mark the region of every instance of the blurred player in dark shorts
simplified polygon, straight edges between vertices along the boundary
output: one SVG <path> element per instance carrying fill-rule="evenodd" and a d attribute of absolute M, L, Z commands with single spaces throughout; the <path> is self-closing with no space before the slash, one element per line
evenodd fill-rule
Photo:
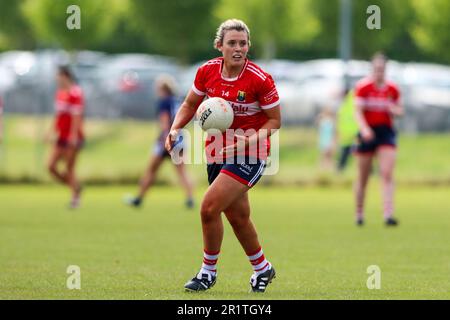
<path fill-rule="evenodd" d="M 356 217 L 357 225 L 364 225 L 364 203 L 366 188 L 372 166 L 372 160 L 376 156 L 379 162 L 382 187 L 385 225 L 394 226 L 398 224 L 397 220 L 393 217 L 394 207 L 393 201 L 394 197 L 394 185 L 393 174 L 396 158 L 396 132 L 393 125 L 393 117 L 403 115 L 403 108 L 400 103 L 400 92 L 395 84 L 385 79 L 385 71 L 387 59 L 383 54 L 377 52 L 372 59 L 372 75 L 358 82 L 355 89 L 355 114 L 359 130 L 356 152 L 358 167 L 358 177 L 355 185 Z"/>
<path fill-rule="evenodd" d="M 167 75 L 161 75 L 156 82 L 156 89 L 158 97 L 158 116 L 160 128 L 160 134 L 153 149 L 153 153 L 145 173 L 141 180 L 138 195 L 134 197 L 128 197 L 125 199 L 126 203 L 137 208 L 141 205 L 145 195 L 154 182 L 158 171 L 165 159 L 171 159 L 171 155 L 166 151 L 164 144 L 175 115 L 178 103 L 175 94 L 175 80 L 171 77 Z M 186 206 L 191 209 L 194 206 L 193 195 L 193 186 L 186 172 L 184 163 L 176 161 L 175 167 L 181 183 L 185 190 L 186 194 Z M 182 148 L 183 140 L 181 134 L 177 143 L 178 148 Z"/>

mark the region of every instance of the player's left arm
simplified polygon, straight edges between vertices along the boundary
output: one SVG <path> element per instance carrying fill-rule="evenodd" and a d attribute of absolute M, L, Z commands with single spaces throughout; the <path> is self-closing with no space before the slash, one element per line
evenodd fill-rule
<path fill-rule="evenodd" d="M 75 146 L 78 142 L 78 134 L 81 130 L 84 109 L 83 104 L 83 98 L 81 93 L 79 93 L 73 97 L 72 106 L 72 120 L 70 133 L 69 138 L 69 143 L 73 146 Z"/>
<path fill-rule="evenodd" d="M 267 75 L 267 77 L 260 87 L 259 95 L 258 99 L 262 110 L 268 119 L 265 124 L 259 129 L 257 133 L 250 136 L 246 138 L 245 145 L 253 145 L 254 143 L 258 143 L 261 139 L 265 139 L 271 136 L 277 130 L 281 127 L 281 119 L 280 102 L 279 97 L 274 81 L 270 75 Z"/>
<path fill-rule="evenodd" d="M 402 103 L 401 104 L 400 94 L 399 90 L 395 87 L 393 89 L 394 93 L 394 97 L 389 106 L 389 112 L 394 116 L 403 116 L 404 114 L 404 109 Z"/>
<path fill-rule="evenodd" d="M 163 112 L 161 112 L 159 116 L 159 122 L 161 130 L 161 131 L 166 132 L 168 133 L 170 129 L 170 116 L 169 112 L 165 111 Z"/>
<path fill-rule="evenodd" d="M 277 106 L 267 109 L 263 110 L 268 119 L 265 123 L 257 132 L 252 135 L 248 136 L 238 135 L 234 135 L 237 140 L 234 144 L 225 147 L 221 150 L 220 154 L 225 154 L 238 151 L 244 149 L 250 145 L 258 145 L 259 141 L 264 140 L 269 137 L 277 131 L 281 126 L 281 118 L 280 105 L 278 104 Z"/>
<path fill-rule="evenodd" d="M 172 105 L 167 99 L 163 99 L 158 101 L 158 106 L 157 104 L 158 112 L 158 117 L 160 130 L 165 133 L 165 137 L 168 133 L 170 129 L 171 124 L 170 121 Z"/>
<path fill-rule="evenodd" d="M 263 111 L 267 118 L 266 123 L 260 128 L 256 134 L 249 136 L 246 142 L 247 145 L 254 143 L 257 143 L 260 139 L 264 139 L 270 137 L 277 130 L 281 127 L 281 121 L 280 102 L 278 93 L 274 82 L 271 76 L 268 74 L 266 80 L 262 84 L 259 98 L 259 102 Z"/>
<path fill-rule="evenodd" d="M 281 127 L 281 116 L 280 105 L 278 105 L 269 109 L 262 109 L 268 119 L 264 125 L 259 129 L 257 133 L 253 135 L 248 137 L 246 143 L 247 145 L 258 142 L 260 139 L 264 139 L 271 136 L 274 133 Z"/>
<path fill-rule="evenodd" d="M 389 108 L 389 111 L 392 115 L 397 116 L 403 116 L 404 114 L 404 110 L 403 106 L 399 103 L 392 103 Z"/>
<path fill-rule="evenodd" d="M 69 138 L 69 143 L 73 146 L 75 146 L 78 142 L 78 132 L 80 131 L 82 123 L 82 115 L 81 113 L 77 113 L 77 114 L 72 115 L 72 121 L 71 130 Z"/>
<path fill-rule="evenodd" d="M 267 121 L 259 128 L 257 132 L 249 136 L 234 135 L 238 141 L 234 144 L 223 148 L 221 152 L 222 154 L 231 152 L 232 150 L 239 151 L 250 145 L 258 145 L 260 140 L 265 140 L 277 131 L 281 126 L 281 117 L 279 96 L 274 82 L 271 76 L 267 74 L 267 78 L 259 85 L 258 101 L 267 119 Z"/>
<path fill-rule="evenodd" d="M 160 129 L 162 133 L 160 136 L 161 141 L 160 142 L 164 144 L 165 144 L 166 137 L 167 137 L 170 131 L 170 125 L 171 127 L 170 118 L 170 114 L 168 111 L 164 111 L 159 113 L 159 123 Z"/>

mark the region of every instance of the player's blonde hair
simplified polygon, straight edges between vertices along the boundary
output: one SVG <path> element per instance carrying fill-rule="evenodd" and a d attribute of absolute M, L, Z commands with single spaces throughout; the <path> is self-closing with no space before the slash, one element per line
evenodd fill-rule
<path fill-rule="evenodd" d="M 234 19 L 229 19 L 225 21 L 218 27 L 214 41 L 214 48 L 218 50 L 218 46 L 223 44 L 223 41 L 226 31 L 234 30 L 239 31 L 245 31 L 247 34 L 249 47 L 250 45 L 250 31 L 248 27 L 242 20 Z"/>
<path fill-rule="evenodd" d="M 172 95 L 176 95 L 177 91 L 177 85 L 176 81 L 173 76 L 172 76 L 168 74 L 162 74 L 157 77 L 155 81 L 155 85 L 162 88 L 170 94 Z"/>

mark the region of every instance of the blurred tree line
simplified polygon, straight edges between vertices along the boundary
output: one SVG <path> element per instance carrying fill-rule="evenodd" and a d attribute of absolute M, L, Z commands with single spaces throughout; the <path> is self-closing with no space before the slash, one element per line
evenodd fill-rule
<path fill-rule="evenodd" d="M 216 30 L 221 21 L 233 17 L 245 20 L 252 33 L 251 58 L 285 58 L 299 60 L 315 58 L 336 57 L 339 37 L 340 0 L 144 0 L 0 0 L 0 50 L 52 48 L 62 48 L 70 50 L 97 50 L 109 52 L 143 52 L 176 56 L 183 64 L 215 57 L 218 53 L 211 49 Z M 376 50 L 383 50 L 394 59 L 404 61 L 431 61 L 450 64 L 450 0 L 352 0 L 353 58 L 366 59 Z M 81 30 L 68 30 L 66 26 L 67 6 L 77 4 L 81 9 Z M 381 30 L 370 30 L 365 26 L 369 15 L 366 10 L 369 5 L 378 5 L 381 10 Z"/>

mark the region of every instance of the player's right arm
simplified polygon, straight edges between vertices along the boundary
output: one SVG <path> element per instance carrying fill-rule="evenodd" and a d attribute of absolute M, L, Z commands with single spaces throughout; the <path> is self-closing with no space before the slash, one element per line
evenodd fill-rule
<path fill-rule="evenodd" d="M 84 99 L 82 91 L 79 87 L 73 87 L 70 91 L 71 97 L 70 95 L 71 111 L 72 121 L 70 131 L 69 140 L 69 144 L 73 146 L 77 146 L 79 137 L 78 135 L 81 130 L 84 110 Z"/>
<path fill-rule="evenodd" d="M 355 103 L 355 118 L 360 132 L 363 139 L 364 140 L 368 141 L 373 139 L 374 135 L 373 131 L 372 130 L 368 125 L 365 119 L 363 114 L 362 107 L 357 103 Z"/>
<path fill-rule="evenodd" d="M 363 113 L 363 104 L 362 100 L 363 100 L 365 96 L 364 89 L 363 87 L 357 86 L 355 93 L 354 114 L 356 122 L 363 140 L 368 141 L 372 140 L 374 137 L 374 133 L 373 131 L 367 123 Z"/>
<path fill-rule="evenodd" d="M 392 116 L 396 116 L 398 117 L 403 116 L 404 112 L 404 109 L 402 104 L 400 101 L 400 92 L 397 87 L 396 85 L 391 84 L 391 90 L 393 94 L 393 95 L 391 103 L 388 108 L 389 111 Z"/>
<path fill-rule="evenodd" d="M 184 128 L 191 120 L 194 116 L 198 107 L 204 98 L 205 97 L 197 94 L 191 89 L 188 94 L 186 98 L 180 107 L 176 115 L 165 142 L 165 147 L 168 152 L 172 151 L 173 143 L 175 142 L 180 129 Z"/>

